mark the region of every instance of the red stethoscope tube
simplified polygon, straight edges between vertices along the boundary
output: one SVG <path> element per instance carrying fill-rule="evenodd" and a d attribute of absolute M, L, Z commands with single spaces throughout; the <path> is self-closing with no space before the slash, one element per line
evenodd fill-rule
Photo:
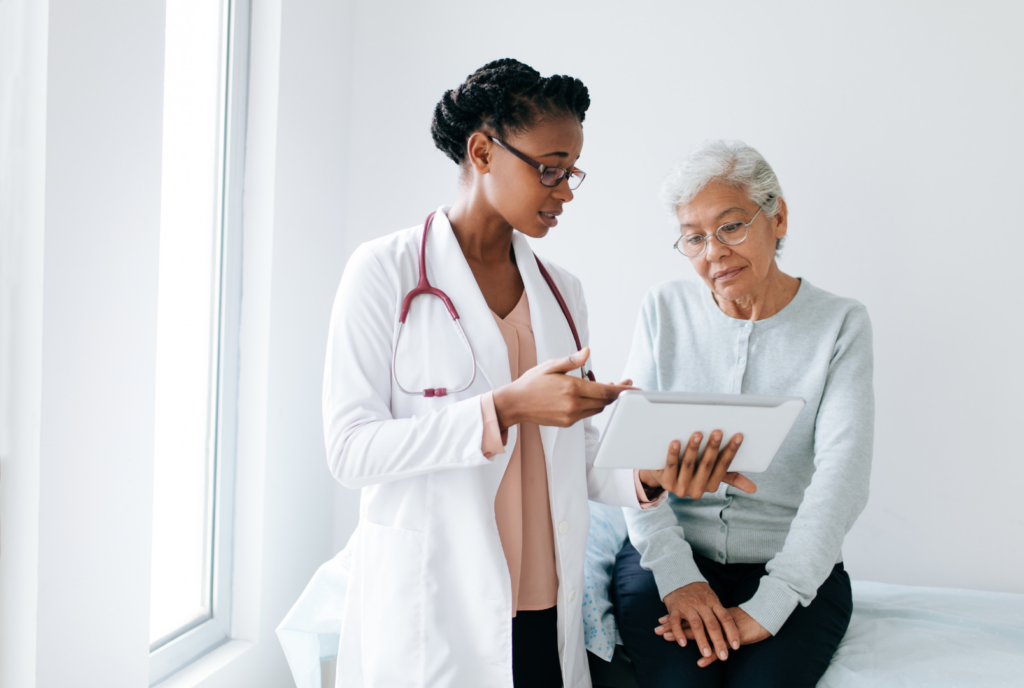
<path fill-rule="evenodd" d="M 406 294 L 403 301 L 398 321 L 392 360 L 392 372 L 395 383 L 399 390 L 410 395 L 422 395 L 426 397 L 441 397 L 462 392 L 470 388 L 475 381 L 477 365 L 474 352 L 459 321 L 460 317 L 451 300 L 443 291 L 432 286 L 429 282 L 426 269 L 426 252 L 427 238 L 431 222 L 435 214 L 432 212 L 425 220 L 421 240 L 419 256 L 419 276 L 417 286 Z M 444 388 L 428 388 L 419 393 L 405 389 L 398 380 L 396 367 L 398 347 L 402 329 L 408 316 L 412 301 L 419 295 L 431 295 L 440 299 L 451 316 L 453 324 L 460 338 L 470 355 L 471 367 L 469 382 L 459 389 L 451 390 Z M 550 275 L 539 259 L 535 256 L 541 275 L 553 293 L 567 321 L 578 350 L 582 348 L 574 321 L 561 294 Z M 588 370 L 584 377 L 592 381 L 596 380 L 593 370 Z"/>

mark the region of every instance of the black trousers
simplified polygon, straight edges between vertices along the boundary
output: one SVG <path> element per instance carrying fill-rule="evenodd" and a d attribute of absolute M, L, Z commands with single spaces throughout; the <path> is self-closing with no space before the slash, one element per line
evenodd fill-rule
<path fill-rule="evenodd" d="M 547 609 L 534 611 L 519 611 L 512 620 L 513 648 L 513 673 L 514 685 L 518 688 L 562 688 L 563 684 L 557 641 L 557 607 Z"/>
<path fill-rule="evenodd" d="M 777 635 L 760 642 L 729 651 L 729 658 L 701 669 L 696 663 L 701 656 L 696 642 L 688 642 L 686 648 L 665 640 L 653 632 L 667 611 L 656 586 L 653 574 L 640 567 L 640 555 L 628 540 L 616 558 L 611 595 L 626 652 L 636 669 L 638 685 L 642 688 L 813 688 L 826 670 L 835 651 L 846 632 L 852 613 L 852 595 L 849 577 L 841 563 L 837 564 L 808 607 L 797 606 Z M 764 564 L 721 564 L 695 554 L 694 558 L 700 571 L 726 608 L 734 607 L 750 599 L 757 590 L 760 578 L 766 573 Z"/>

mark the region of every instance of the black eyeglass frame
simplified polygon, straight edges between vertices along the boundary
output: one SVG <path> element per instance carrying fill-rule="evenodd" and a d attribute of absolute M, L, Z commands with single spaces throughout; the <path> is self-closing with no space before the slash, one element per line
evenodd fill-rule
<path fill-rule="evenodd" d="M 551 188 L 558 186 L 563 179 L 579 179 L 573 187 L 571 181 L 567 181 L 570 190 L 574 191 L 579 188 L 586 176 L 584 171 L 574 167 L 571 171 L 564 168 L 544 165 L 500 140 L 488 135 L 488 139 L 495 143 L 512 154 L 533 167 L 540 173 L 540 182 L 543 186 Z M 544 182 L 545 173 L 554 172 L 557 176 L 553 183 L 549 184 Z"/>

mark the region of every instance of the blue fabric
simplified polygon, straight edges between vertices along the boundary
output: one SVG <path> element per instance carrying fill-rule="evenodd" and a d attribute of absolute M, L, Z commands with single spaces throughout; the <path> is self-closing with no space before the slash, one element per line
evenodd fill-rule
<path fill-rule="evenodd" d="M 613 506 L 590 502 L 591 522 L 588 538 L 584 570 L 585 582 L 583 604 L 584 638 L 586 649 L 607 661 L 611 661 L 616 644 L 622 643 L 616 624 L 609 592 L 616 555 L 626 540 L 627 532 L 622 508 Z"/>

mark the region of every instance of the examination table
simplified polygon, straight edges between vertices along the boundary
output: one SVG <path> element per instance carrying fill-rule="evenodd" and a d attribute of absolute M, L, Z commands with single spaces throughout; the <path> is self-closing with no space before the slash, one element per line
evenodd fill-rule
<path fill-rule="evenodd" d="M 856 581 L 852 583 L 854 608 L 850 626 L 827 671 L 819 683 L 819 688 L 975 688 L 1003 687 L 1024 688 L 1024 595 L 909 586 Z M 591 503 L 592 522 L 588 540 L 584 604 L 585 638 L 595 688 L 637 688 L 631 668 L 620 644 L 608 592 L 614 557 L 626 540 L 626 526 L 620 508 Z"/>
<path fill-rule="evenodd" d="M 854 613 L 847 633 L 818 688 L 990 688 L 1024 688 L 1024 595 L 896 585 L 855 581 L 853 585 Z M 615 556 L 626 539 L 626 529 L 620 508 L 591 503 L 592 522 L 588 540 L 585 593 L 583 602 L 584 634 L 595 688 L 636 688 L 636 683 L 619 641 L 607 589 Z M 298 688 L 321 688 L 320 663 L 336 656 L 349 567 L 347 549 L 321 567 L 277 631 Z"/>

